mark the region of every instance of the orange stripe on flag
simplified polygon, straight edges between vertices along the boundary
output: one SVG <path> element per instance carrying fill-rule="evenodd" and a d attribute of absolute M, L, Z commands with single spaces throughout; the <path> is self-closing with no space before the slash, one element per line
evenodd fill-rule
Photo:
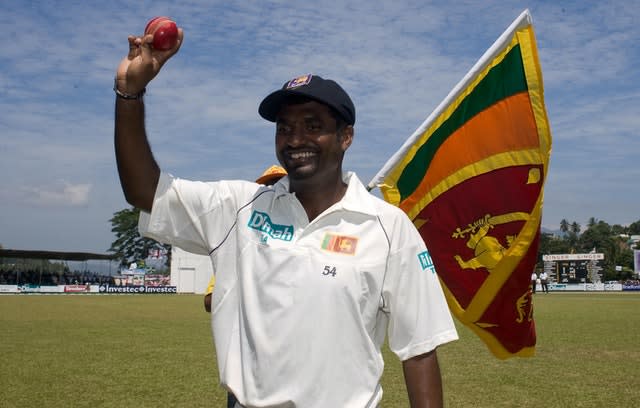
<path fill-rule="evenodd" d="M 441 181 L 465 167 L 497 154 L 535 148 L 539 148 L 539 138 L 537 132 L 536 124 L 531 107 L 528 93 L 521 93 L 500 101 L 473 118 L 450 136 L 446 140 L 439 148 L 424 178 L 416 190 L 399 205 L 404 211 L 410 212 L 418 202 Z M 482 138 L 482 143 L 474 143 L 474 149 L 469 149 L 469 141 Z"/>

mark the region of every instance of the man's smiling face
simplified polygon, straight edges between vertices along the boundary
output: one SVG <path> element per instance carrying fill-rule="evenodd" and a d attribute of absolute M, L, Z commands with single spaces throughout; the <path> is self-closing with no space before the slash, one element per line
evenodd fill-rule
<path fill-rule="evenodd" d="M 351 125 L 338 129 L 337 121 L 328 106 L 314 101 L 307 102 L 284 105 L 278 114 L 276 120 L 276 155 L 282 166 L 287 170 L 291 182 L 298 180 L 312 181 L 317 180 L 321 185 L 324 178 L 341 173 L 341 167 L 344 153 L 351 143 L 353 133 Z"/>

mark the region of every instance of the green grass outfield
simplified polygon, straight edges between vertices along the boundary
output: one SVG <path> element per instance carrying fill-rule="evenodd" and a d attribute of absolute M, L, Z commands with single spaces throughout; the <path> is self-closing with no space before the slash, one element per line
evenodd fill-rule
<path fill-rule="evenodd" d="M 0 295 L 0 407 L 224 407 L 226 395 L 218 386 L 208 315 L 203 311 L 201 295 Z M 640 405 L 640 293 L 552 293 L 535 295 L 534 304 L 538 338 L 537 354 L 534 358 L 501 360 L 494 358 L 470 330 L 459 325 L 460 340 L 438 349 L 448 407 L 635 407 Z M 383 379 L 383 407 L 408 407 L 400 363 L 395 356 L 385 350 L 386 369 Z"/>

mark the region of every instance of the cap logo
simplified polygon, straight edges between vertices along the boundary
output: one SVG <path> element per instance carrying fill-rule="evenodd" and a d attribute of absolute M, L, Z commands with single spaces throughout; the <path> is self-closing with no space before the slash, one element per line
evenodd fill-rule
<path fill-rule="evenodd" d="M 306 85 L 310 83 L 313 76 L 312 74 L 308 74 L 306 75 L 300 76 L 293 79 L 288 82 L 285 88 L 286 89 L 291 89 Z"/>

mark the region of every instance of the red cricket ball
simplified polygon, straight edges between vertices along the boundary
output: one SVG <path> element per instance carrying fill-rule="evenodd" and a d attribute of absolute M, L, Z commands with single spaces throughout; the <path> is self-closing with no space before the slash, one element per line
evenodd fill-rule
<path fill-rule="evenodd" d="M 152 45 L 154 49 L 166 51 L 174 47 L 178 39 L 178 31 L 176 23 L 168 17 L 160 16 L 152 19 L 148 22 L 145 28 L 145 35 L 149 34 L 153 34 L 153 41 Z"/>

